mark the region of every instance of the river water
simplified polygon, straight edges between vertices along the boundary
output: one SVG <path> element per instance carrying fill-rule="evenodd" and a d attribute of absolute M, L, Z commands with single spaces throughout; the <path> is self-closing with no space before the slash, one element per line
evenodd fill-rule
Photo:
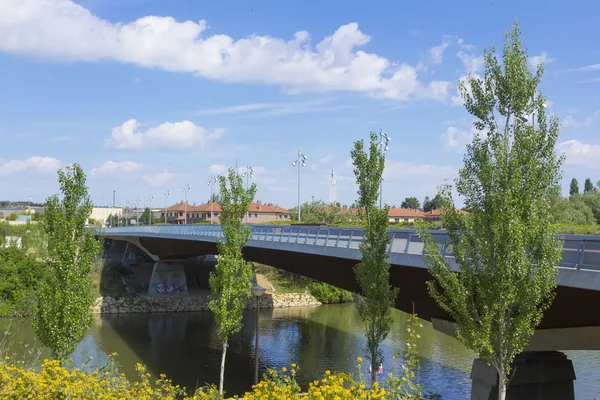
<path fill-rule="evenodd" d="M 135 364 L 139 362 L 145 364 L 153 375 L 164 373 L 176 383 L 191 388 L 217 382 L 221 353 L 211 312 L 198 313 L 152 314 L 125 314 L 97 317 L 89 333 L 78 347 L 73 357 L 77 366 L 93 356 L 92 366 L 98 366 L 106 362 L 107 354 L 116 353 L 124 372 L 132 379 L 136 377 Z M 299 365 L 298 381 L 303 386 L 321 377 L 325 370 L 356 371 L 356 359 L 360 356 L 364 357 L 364 340 L 362 334 L 362 326 L 353 303 L 305 308 L 291 308 L 259 311 L 260 369 L 288 367 L 292 362 Z M 469 373 L 474 355 L 454 339 L 434 330 L 430 324 L 424 321 L 418 350 L 421 358 L 420 381 L 428 391 L 441 394 L 445 400 L 461 400 L 470 398 L 470 384 Z M 244 315 L 244 329 L 232 337 L 227 355 L 225 389 L 229 395 L 242 393 L 253 384 L 254 370 L 255 312 L 251 310 Z M 575 384 L 576 398 L 592 400 L 600 388 L 600 351 L 570 351 L 567 356 L 573 360 L 577 376 Z M 23 357 L 23 349 L 30 351 L 35 345 L 35 336 L 28 320 L 13 321 L 0 320 L 0 333 L 8 328 L 12 332 L 11 350 L 17 357 Z M 407 314 L 394 310 L 395 323 L 384 345 L 384 377 L 393 367 L 392 355 L 404 349 Z M 44 352 L 41 358 L 49 356 Z"/>

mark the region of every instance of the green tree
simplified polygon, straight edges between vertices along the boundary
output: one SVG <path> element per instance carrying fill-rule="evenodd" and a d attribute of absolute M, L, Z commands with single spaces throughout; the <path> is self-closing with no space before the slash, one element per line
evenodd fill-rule
<path fill-rule="evenodd" d="M 585 180 L 584 187 L 584 193 L 588 193 L 593 192 L 596 190 L 590 178 L 588 178 Z"/>
<path fill-rule="evenodd" d="M 401 207 L 401 208 L 418 209 L 420 209 L 420 204 L 417 198 L 415 197 L 408 197 L 402 202 Z"/>
<path fill-rule="evenodd" d="M 41 342 L 51 350 L 53 357 L 62 360 L 74 351 L 76 346 L 82 339 L 92 323 L 92 315 L 90 309 L 93 301 L 92 294 L 92 282 L 90 274 L 93 260 L 101 250 L 101 239 L 96 239 L 92 230 L 85 228 L 85 224 L 92 210 L 93 206 L 88 194 L 85 175 L 78 163 L 66 166 L 66 171 L 58 170 L 58 178 L 62 194 L 62 200 L 56 195 L 47 198 L 45 229 L 48 236 L 48 277 L 41 286 L 38 305 L 34 320 L 34 327 Z"/>
<path fill-rule="evenodd" d="M 151 212 L 150 208 L 146 207 L 142 213 L 139 217 L 139 224 L 142 225 L 146 225 L 150 224 L 150 218 Z M 153 217 L 153 223 L 156 222 Z"/>
<path fill-rule="evenodd" d="M 245 189 L 242 177 L 230 168 L 228 178 L 219 175 L 221 216 L 220 221 L 225 239 L 217 242 L 219 257 L 214 271 L 210 273 L 209 283 L 211 288 L 209 308 L 215 315 L 218 336 L 222 343 L 222 356 L 220 372 L 219 393 L 223 392 L 224 373 L 226 352 L 228 345 L 228 337 L 242 328 L 242 312 L 246 302 L 251 294 L 252 281 L 253 277 L 251 264 L 245 261 L 242 251 L 251 235 L 249 227 L 242 222 L 247 212 L 249 203 L 253 200 L 256 190 L 256 185 L 252 184 L 251 188 Z"/>
<path fill-rule="evenodd" d="M 219 193 L 213 193 L 209 198 L 208 203 L 212 203 L 211 202 L 215 203 L 220 204 L 220 197 Z"/>
<path fill-rule="evenodd" d="M 516 22 L 505 37 L 502 66 L 498 61 L 494 47 L 485 51 L 485 80 L 470 77 L 468 86 L 458 82 L 466 110 L 476 118 L 474 124 L 479 132 L 487 131 L 487 136 L 477 135 L 467 147 L 465 162 L 456 181 L 456 189 L 472 212 L 468 218 L 461 218 L 455 210 L 449 185 L 442 189 L 444 215 L 443 220 L 448 229 L 448 236 L 460 273 L 452 272 L 437 243 L 422 225 L 420 231 L 425 241 L 426 263 L 435 280 L 428 283 L 431 296 L 454 320 L 458 339 L 498 372 L 499 399 L 505 399 L 507 380 L 514 357 L 525 349 L 544 312 L 552 302 L 561 253 L 561 246 L 550 212 L 550 197 L 560 182 L 562 158 L 557 159 L 554 149 L 559 132 L 558 118 L 546 118 L 543 96 L 536 91 L 543 74 L 543 65 L 539 65 L 534 75 L 529 69 L 527 55 L 521 44 L 519 26 Z M 527 116 L 535 114 L 535 125 L 529 122 Z"/>
<path fill-rule="evenodd" d="M 118 226 L 119 218 L 118 214 L 110 214 L 107 219 L 106 222 L 107 225 L 111 227 L 113 227 Z"/>
<path fill-rule="evenodd" d="M 389 334 L 393 320 L 391 309 L 397 296 L 398 290 L 392 288 L 389 281 L 388 247 L 390 243 L 390 239 L 387 234 L 389 206 L 385 205 L 381 210 L 377 206 L 377 202 L 385 161 L 384 155 L 378 148 L 376 133 L 371 133 L 368 153 L 366 152 L 363 140 L 356 141 L 351 152 L 358 189 L 358 206 L 365 225 L 364 237 L 360 247 L 362 257 L 360 262 L 353 269 L 364 299 L 358 303 L 358 312 L 365 325 L 365 331 L 367 342 L 367 356 L 371 364 L 371 376 L 372 382 L 376 382 L 376 372 L 383 359 L 381 348 L 381 343 Z"/>
<path fill-rule="evenodd" d="M 429 199 L 430 198 L 426 197 L 423 204 L 423 210 L 424 212 L 428 212 L 432 210 L 439 209 L 441 208 L 443 200 L 438 193 L 433 199 L 429 200 Z"/>
<path fill-rule="evenodd" d="M 572 178 L 570 185 L 570 190 L 569 192 L 570 196 L 578 195 L 579 193 L 579 188 L 578 181 L 575 179 L 577 178 Z"/>
<path fill-rule="evenodd" d="M 15 213 L 11 213 L 8 218 L 9 221 L 16 221 L 18 219 L 18 215 Z"/>

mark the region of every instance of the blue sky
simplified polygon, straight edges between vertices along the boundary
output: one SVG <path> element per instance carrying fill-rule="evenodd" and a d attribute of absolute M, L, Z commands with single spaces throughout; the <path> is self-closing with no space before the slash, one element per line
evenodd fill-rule
<path fill-rule="evenodd" d="M 230 166 L 253 166 L 258 199 L 291 208 L 297 201 L 297 172 L 292 166 L 299 148 L 309 157 L 302 171 L 302 200 L 329 199 L 329 173 L 335 167 L 338 177 L 338 201 L 349 204 L 357 197 L 349 154 L 352 142 L 382 128 L 392 137 L 385 175 L 384 201 L 398 206 L 406 196 L 433 196 L 444 179 L 455 178 L 465 147 L 472 134 L 472 120 L 457 97 L 456 82 L 468 73 L 482 74 L 484 47 L 502 44 L 503 34 L 518 17 L 531 61 L 545 60 L 546 74 L 541 88 L 548 97 L 548 111 L 559 114 L 562 124 L 559 151 L 568 153 L 564 179 L 600 179 L 600 49 L 598 45 L 600 4 L 589 0 L 574 3 L 530 1 L 377 2 L 351 1 L 236 1 L 232 2 L 139 0 L 0 0 L 0 198 L 41 200 L 57 191 L 56 170 L 71 162 L 79 162 L 86 172 L 93 202 L 112 204 L 112 190 L 116 190 L 118 203 L 155 196 L 154 205 L 164 205 L 163 192 L 171 190 L 170 203 L 183 200 L 182 188 L 187 181 L 192 186 L 188 200 L 199 203 L 208 200 L 210 174 L 221 174 Z"/>

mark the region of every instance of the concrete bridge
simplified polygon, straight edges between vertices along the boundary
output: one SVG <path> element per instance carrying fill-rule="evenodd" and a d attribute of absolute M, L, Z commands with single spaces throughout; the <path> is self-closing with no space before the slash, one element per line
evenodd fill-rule
<path fill-rule="evenodd" d="M 553 350 L 600 350 L 600 313 L 593 311 L 600 303 L 600 236 L 560 235 L 564 241 L 557 283 L 556 297 L 531 341 L 524 362 L 546 370 L 546 377 L 557 374 L 567 380 L 575 378 L 571 362 Z M 265 264 L 359 293 L 352 269 L 361 257 L 359 247 L 364 235 L 363 229 L 320 226 L 296 226 L 252 225 L 252 236 L 243 252 L 247 260 Z M 217 254 L 216 241 L 223 236 L 220 225 L 155 225 L 109 228 L 103 231 L 105 239 L 112 239 L 110 252 L 125 252 L 133 246 L 155 262 L 187 259 Z M 414 309 L 421 318 L 431 321 L 436 329 L 452 335 L 453 327 L 448 317 L 428 295 L 426 282 L 431 279 L 423 258 L 423 243 L 416 231 L 389 229 L 388 234 L 391 238 L 389 249 L 390 283 L 400 289 L 395 307 L 407 313 Z M 475 361 L 472 375 L 474 382 L 487 382 L 481 393 L 493 393 L 493 376 Z M 447 234 L 443 231 L 431 232 L 452 268 L 459 270 L 447 245 Z M 542 398 L 572 398 L 567 391 L 554 390 L 557 397 Z M 550 351 L 547 360 L 533 352 Z M 521 398 L 528 398 L 532 392 L 528 392 Z"/>

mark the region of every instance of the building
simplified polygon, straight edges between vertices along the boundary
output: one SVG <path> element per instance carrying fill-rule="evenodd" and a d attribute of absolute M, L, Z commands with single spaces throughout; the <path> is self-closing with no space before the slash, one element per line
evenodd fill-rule
<path fill-rule="evenodd" d="M 211 221 L 211 203 L 207 203 L 198 205 L 192 205 L 188 203 L 181 202 L 167 208 L 166 212 L 167 216 L 167 223 L 172 224 L 185 224 L 185 214 L 187 214 L 187 224 L 206 223 Z M 290 221 L 290 211 L 286 209 L 270 203 L 252 202 L 248 208 L 248 223 L 259 224 L 275 221 Z M 212 209 L 213 223 L 220 223 L 219 217 L 222 211 L 221 207 L 216 203 L 212 203 Z M 164 210 L 160 215 L 162 221 L 164 221 L 165 215 Z M 245 223 L 245 216 L 243 219 Z"/>
<path fill-rule="evenodd" d="M 120 218 L 123 214 L 123 209 L 119 207 L 94 207 L 86 223 L 89 224 L 89 221 L 92 220 L 98 225 L 102 225 L 106 224 L 106 222 L 110 215 L 118 215 Z"/>
<path fill-rule="evenodd" d="M 443 213 L 443 211 L 439 209 L 435 209 L 424 213 L 424 219 L 429 222 L 442 220 L 441 219 L 441 217 Z M 456 212 L 461 215 L 465 215 L 469 214 L 469 213 L 463 210 L 457 209 Z"/>
<path fill-rule="evenodd" d="M 415 220 L 424 219 L 425 213 L 422 211 L 417 209 L 401 208 L 394 208 L 389 208 L 389 215 L 388 213 L 389 222 L 393 224 L 402 223 L 411 223 L 417 221 Z"/>

